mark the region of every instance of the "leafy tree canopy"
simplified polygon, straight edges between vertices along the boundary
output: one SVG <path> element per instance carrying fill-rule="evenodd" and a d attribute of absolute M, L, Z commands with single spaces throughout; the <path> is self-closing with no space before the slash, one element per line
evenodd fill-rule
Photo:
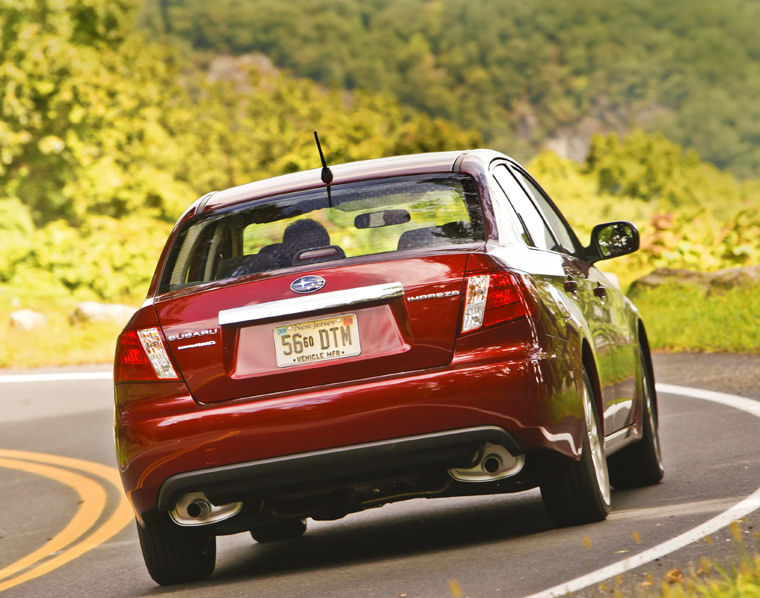
<path fill-rule="evenodd" d="M 660 132 L 713 163 L 748 178 L 760 174 L 760 25 L 760 4 L 754 0 L 628 0 L 624 2 L 547 0 L 484 2 L 453 0 L 293 0 L 285 3 L 266 0 L 147 0 L 142 18 L 147 27 L 185 38 L 194 47 L 217 52 L 262 52 L 278 65 L 336 88 L 384 91 L 425 112 L 480 131 L 487 144 L 524 158 L 543 145 L 575 155 L 585 150 L 593 132 L 621 132 L 637 127 Z"/>
<path fill-rule="evenodd" d="M 330 161 L 337 162 L 392 154 L 467 147 L 481 143 L 478 134 L 403 106 L 390 96 L 363 92 L 349 93 L 326 90 L 314 82 L 281 74 L 262 58 L 218 59 L 197 67 L 171 45 L 149 42 L 134 26 L 138 4 L 131 0 L 16 0 L 0 4 L 0 259 L 0 282 L 31 288 L 46 284 L 58 285 L 67 292 L 83 292 L 106 298 L 143 292 L 171 222 L 198 196 L 209 191 L 319 164 L 311 131 L 320 129 Z"/>

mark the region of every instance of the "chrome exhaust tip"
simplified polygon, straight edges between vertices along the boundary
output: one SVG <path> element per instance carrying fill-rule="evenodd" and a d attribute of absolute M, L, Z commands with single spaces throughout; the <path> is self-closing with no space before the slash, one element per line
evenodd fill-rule
<path fill-rule="evenodd" d="M 239 513 L 243 507 L 243 502 L 236 502 L 223 505 L 214 505 L 203 492 L 193 492 L 182 496 L 175 504 L 170 514 L 171 519 L 177 524 L 183 526 L 199 526 L 213 524 L 228 519 Z"/>
<path fill-rule="evenodd" d="M 449 474 L 454 480 L 462 482 L 489 482 L 501 480 L 518 474 L 523 468 L 525 461 L 525 455 L 513 456 L 504 446 L 486 442 L 479 448 L 476 464 L 469 468 L 453 468 L 448 470 Z"/>

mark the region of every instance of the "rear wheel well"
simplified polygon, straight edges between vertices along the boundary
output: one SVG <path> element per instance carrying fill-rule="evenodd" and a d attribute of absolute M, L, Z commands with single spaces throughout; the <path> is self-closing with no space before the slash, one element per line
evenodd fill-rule
<path fill-rule="evenodd" d="M 655 383 L 653 369 L 651 359 L 651 353 L 647 335 L 645 329 L 643 322 L 639 319 L 637 327 L 638 331 L 638 337 L 639 343 L 644 352 L 645 357 L 648 363 L 650 370 L 650 374 L 652 377 L 652 382 Z"/>
<path fill-rule="evenodd" d="M 582 364 L 588 375 L 594 390 L 594 405 L 597 412 L 598 420 L 598 424 L 602 431 L 602 439 L 605 433 L 604 424 L 601 387 L 595 362 L 591 348 L 585 338 L 582 342 Z"/>
<path fill-rule="evenodd" d="M 654 368 L 652 363 L 650 347 L 644 325 L 642 321 L 638 319 L 638 339 L 641 350 L 641 353 L 646 363 L 641 365 L 648 367 L 648 374 L 652 386 L 653 396 L 652 406 L 656 415 L 658 412 L 658 404 L 655 387 L 656 383 Z"/>

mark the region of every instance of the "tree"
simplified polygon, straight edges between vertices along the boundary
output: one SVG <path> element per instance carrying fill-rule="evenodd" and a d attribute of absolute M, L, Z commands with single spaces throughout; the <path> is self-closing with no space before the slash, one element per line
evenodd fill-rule
<path fill-rule="evenodd" d="M 20 0 L 0 7 L 0 27 L 4 34 L 0 51 L 0 136 L 2 152 L 0 163 L 0 197 L 16 198 L 29 207 L 37 224 L 63 217 L 72 222 L 81 222 L 90 212 L 119 216 L 141 208 L 153 208 L 159 216 L 175 210 L 169 200 L 188 191 L 178 187 L 163 165 L 175 149 L 162 123 L 161 105 L 181 92 L 176 83 L 170 54 L 147 46 L 133 27 L 135 4 L 128 0 L 74 0 L 62 3 L 51 0 Z"/>

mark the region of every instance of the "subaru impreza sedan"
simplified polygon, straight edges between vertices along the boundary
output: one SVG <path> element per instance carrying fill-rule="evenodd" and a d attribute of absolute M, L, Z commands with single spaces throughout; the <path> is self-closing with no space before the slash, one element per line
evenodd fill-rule
<path fill-rule="evenodd" d="M 308 519 L 331 520 L 399 500 L 512 492 L 539 487 L 549 518 L 559 527 L 603 520 L 610 510 L 610 489 L 655 484 L 663 477 L 653 372 L 644 325 L 636 308 L 594 264 L 638 249 L 636 226 L 625 220 L 598 224 L 584 246 L 541 186 L 517 162 L 495 151 L 474 150 L 401 156 L 332 166 L 259 181 L 202 196 L 181 215 L 165 246 L 146 299 L 119 337 L 115 359 L 115 439 L 123 485 L 135 512 L 142 551 L 150 575 L 161 585 L 205 578 L 215 569 L 216 536 L 248 531 L 257 542 L 294 539 L 305 533 Z"/>

